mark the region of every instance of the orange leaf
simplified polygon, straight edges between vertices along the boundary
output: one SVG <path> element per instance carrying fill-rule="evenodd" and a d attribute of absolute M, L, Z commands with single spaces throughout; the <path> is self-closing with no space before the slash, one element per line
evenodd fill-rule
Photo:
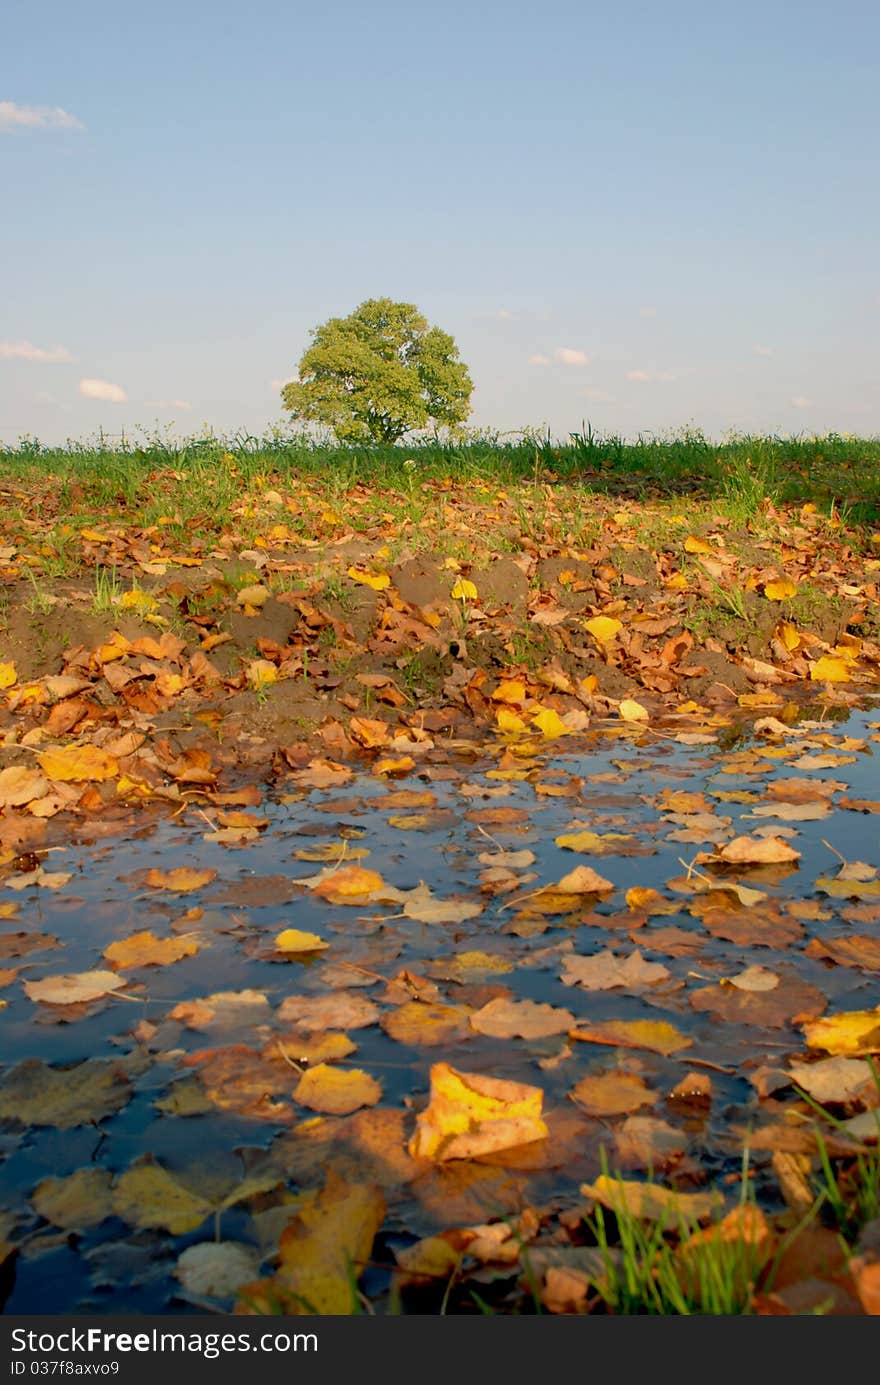
<path fill-rule="evenodd" d="M 114 777 L 118 771 L 118 764 L 115 758 L 95 746 L 86 745 L 54 748 L 47 750 L 38 756 L 40 767 L 47 778 L 58 782 L 81 781 L 102 781 Z"/>
<path fill-rule="evenodd" d="M 143 883 L 150 888 L 166 890 L 176 893 L 185 893 L 197 890 L 208 884 L 216 878 L 217 871 L 212 869 L 195 869 L 188 867 L 179 867 L 166 871 L 154 868 L 146 872 Z"/>

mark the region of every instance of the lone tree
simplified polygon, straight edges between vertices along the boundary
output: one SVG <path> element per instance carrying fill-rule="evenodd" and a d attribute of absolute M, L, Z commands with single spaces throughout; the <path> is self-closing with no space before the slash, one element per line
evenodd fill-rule
<path fill-rule="evenodd" d="M 312 331 L 313 341 L 300 359 L 297 380 L 286 383 L 281 392 L 283 404 L 296 418 L 329 426 L 340 441 L 394 443 L 407 433 L 430 426 L 457 425 L 467 418 L 473 383 L 452 336 L 433 325 L 411 304 L 383 298 L 366 300 L 347 317 L 332 319 Z"/>

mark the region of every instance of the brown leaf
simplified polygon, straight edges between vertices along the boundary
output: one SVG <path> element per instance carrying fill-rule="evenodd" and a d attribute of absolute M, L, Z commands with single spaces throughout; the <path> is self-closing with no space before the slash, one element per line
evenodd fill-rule
<path fill-rule="evenodd" d="M 184 937 L 160 939 L 147 929 L 112 944 L 105 949 L 103 955 L 117 971 L 140 967 L 165 965 L 196 954 L 200 946 L 194 939 Z"/>
<path fill-rule="evenodd" d="M 780 838 L 739 836 L 719 849 L 716 854 L 717 858 L 728 864 L 738 864 L 751 865 L 788 863 L 799 859 L 802 854 Z"/>
<path fill-rule="evenodd" d="M 650 1089 L 639 1075 L 622 1071 L 612 1071 L 607 1073 L 585 1076 L 575 1086 L 569 1094 L 581 1109 L 591 1116 L 603 1117 L 629 1113 L 643 1106 L 652 1106 L 658 1099 L 658 1094 Z"/>
<path fill-rule="evenodd" d="M 564 956 L 561 978 L 566 985 L 579 985 L 588 990 L 605 990 L 617 987 L 637 989 L 659 983 L 669 978 L 670 972 L 663 964 L 647 962 L 638 949 L 625 957 L 619 957 L 606 949 L 590 957 Z"/>
<path fill-rule="evenodd" d="M 574 1017 L 569 1011 L 546 1004 L 539 1004 L 529 1000 L 518 1001 L 505 998 L 496 998 L 470 1016 L 471 1027 L 480 1033 L 499 1038 L 519 1037 L 529 1039 L 539 1038 L 566 1032 L 574 1023 Z"/>

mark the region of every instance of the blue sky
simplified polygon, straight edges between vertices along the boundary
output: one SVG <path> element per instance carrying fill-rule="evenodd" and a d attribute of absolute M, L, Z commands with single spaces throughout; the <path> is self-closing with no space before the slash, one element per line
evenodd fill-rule
<path fill-rule="evenodd" d="M 455 338 L 476 382 L 471 423 L 503 430 L 544 425 L 560 437 L 589 419 L 597 430 L 633 436 L 693 424 L 707 430 L 880 433 L 880 291 L 877 72 L 880 12 L 874 0 L 741 0 L 734 6 L 696 0 L 544 1 L 453 0 L 431 7 L 395 0 L 302 2 L 161 0 L 138 6 L 102 0 L 6 0 L 0 20 L 0 260 L 0 441 L 30 433 L 48 441 L 141 427 L 261 431 L 284 417 L 278 396 L 317 324 L 375 295 L 411 301 Z"/>

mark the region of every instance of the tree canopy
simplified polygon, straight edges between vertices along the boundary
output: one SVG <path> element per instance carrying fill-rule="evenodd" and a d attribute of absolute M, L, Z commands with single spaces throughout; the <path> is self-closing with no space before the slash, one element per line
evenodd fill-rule
<path fill-rule="evenodd" d="M 415 305 L 382 298 L 365 300 L 347 317 L 334 317 L 312 331 L 312 342 L 298 362 L 298 379 L 287 383 L 281 391 L 283 406 L 299 419 L 328 426 L 340 441 L 394 443 L 407 433 L 430 427 L 455 426 L 468 418 L 473 383 L 452 336 L 429 323 Z"/>

